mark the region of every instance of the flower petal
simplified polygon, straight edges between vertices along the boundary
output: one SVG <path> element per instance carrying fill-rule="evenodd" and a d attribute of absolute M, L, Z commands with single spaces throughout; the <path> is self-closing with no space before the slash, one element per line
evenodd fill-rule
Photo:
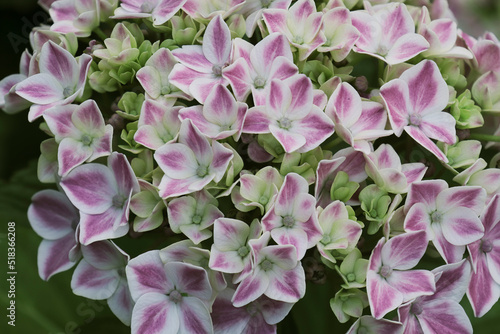
<path fill-rule="evenodd" d="M 120 276 L 116 270 L 101 270 L 96 268 L 91 265 L 84 259 L 77 266 L 73 274 L 71 282 L 71 287 L 74 294 L 88 298 L 98 300 L 106 299 L 112 296 L 118 286 L 120 280 Z"/>
<path fill-rule="evenodd" d="M 69 258 L 70 251 L 76 244 L 75 236 L 73 233 L 69 233 L 65 236 L 56 240 L 42 240 L 38 249 L 38 255 L 37 259 L 39 276 L 44 280 L 47 280 L 54 275 L 60 272 L 67 270 L 75 265 L 77 262 L 72 262 Z"/>
<path fill-rule="evenodd" d="M 180 320 L 178 308 L 175 304 L 169 301 L 168 296 L 158 293 L 149 293 L 138 299 L 133 310 L 131 322 L 131 334 L 138 334 L 148 333 L 153 334 L 173 334 L 178 333 L 180 325 Z"/>
<path fill-rule="evenodd" d="M 210 21 L 205 31 L 202 46 L 204 55 L 209 62 L 215 65 L 224 65 L 228 61 L 231 50 L 231 34 L 229 28 L 220 15 L 218 15 Z"/>

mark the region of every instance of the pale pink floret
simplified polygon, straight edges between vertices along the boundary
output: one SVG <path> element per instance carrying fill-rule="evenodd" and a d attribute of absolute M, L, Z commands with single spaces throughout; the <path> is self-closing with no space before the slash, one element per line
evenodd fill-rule
<path fill-rule="evenodd" d="M 112 150 L 111 144 L 113 129 L 112 125 L 105 125 L 103 117 L 96 102 L 92 100 L 87 100 L 79 106 L 75 105 L 66 105 L 53 107 L 45 112 L 44 117 L 50 130 L 54 134 L 56 142 L 59 143 L 58 151 L 59 175 L 64 176 L 77 166 L 85 162 L 90 162 L 100 157 L 110 155 Z"/>
<path fill-rule="evenodd" d="M 203 189 L 206 185 L 212 181 L 219 182 L 224 175 L 231 159 L 233 158 L 233 152 L 215 140 L 210 144 L 209 140 L 194 126 L 190 120 L 184 120 L 181 125 L 177 144 L 170 142 L 158 148 L 154 155 L 156 161 L 165 174 L 164 175 L 159 186 L 159 193 L 162 198 L 168 198 L 191 193 Z"/>
<path fill-rule="evenodd" d="M 168 21 L 171 17 L 175 15 L 186 2 L 186 0 L 121 0 L 121 6 L 115 10 L 113 18 L 117 19 L 138 18 L 151 18 L 154 25 L 161 25 Z"/>
<path fill-rule="evenodd" d="M 129 205 L 131 196 L 139 191 L 139 185 L 136 177 L 124 154 L 113 152 L 108 158 L 108 166 L 95 163 L 86 164 L 75 168 L 62 179 L 60 184 L 70 200 L 80 211 L 80 241 L 84 246 L 96 241 L 117 238 L 125 235 L 128 231 Z"/>
<path fill-rule="evenodd" d="M 75 265 L 77 261 L 81 256 L 78 240 L 78 225 L 79 219 L 78 211 L 69 200 L 64 193 L 47 189 L 36 193 L 32 198 L 32 202 L 28 209 L 27 215 L 31 226 L 36 233 L 43 238 L 38 249 L 38 255 L 37 259 L 39 276 L 44 280 L 48 280 L 54 274 L 67 270 Z"/>
<path fill-rule="evenodd" d="M 406 213 L 404 227 L 406 231 L 425 231 L 429 240 L 432 240 L 434 245 L 440 254 L 447 263 L 454 263 L 461 260 L 465 250 L 465 246 L 482 238 L 484 234 L 484 228 L 478 217 L 485 205 L 486 193 L 482 187 L 466 186 L 449 188 L 445 180 L 430 180 L 426 181 L 414 182 L 410 187 L 404 209 Z"/>
<path fill-rule="evenodd" d="M 86 37 L 90 35 L 95 28 L 99 26 L 101 18 L 108 18 L 116 7 L 117 2 L 113 0 L 57 0 L 52 3 L 49 10 L 50 15 L 54 23 L 50 29 L 57 32 L 64 33 L 75 33 L 76 36 L 81 37 Z"/>
<path fill-rule="evenodd" d="M 107 240 L 95 242 L 87 246 L 82 246 L 82 250 L 83 258 L 75 269 L 71 282 L 71 287 L 74 294 L 95 300 L 101 300 L 106 299 L 109 306 L 112 311 L 125 325 L 130 326 L 132 311 L 134 305 L 125 274 L 125 267 L 129 260 L 129 256 L 122 250 L 112 242 Z"/>
<path fill-rule="evenodd" d="M 217 84 L 212 89 L 207 97 L 203 106 L 199 105 L 191 107 L 183 108 L 179 111 L 179 116 L 180 120 L 190 119 L 197 128 L 206 136 L 213 139 L 218 140 L 233 136 L 234 140 L 238 140 L 241 134 L 248 106 L 244 103 L 240 102 L 236 102 L 232 94 L 225 86 Z"/>
<path fill-rule="evenodd" d="M 266 296 L 262 296 L 244 307 L 234 307 L 231 301 L 235 291 L 229 288 L 219 293 L 212 307 L 212 318 L 214 326 L 214 331 L 217 333 L 266 334 L 276 334 L 276 324 L 282 321 L 292 308 L 293 304 L 276 301 L 271 299 Z"/>
<path fill-rule="evenodd" d="M 344 60 L 349 53 L 360 36 L 359 32 L 352 24 L 350 11 L 346 8 L 340 7 L 336 7 L 326 12 L 323 16 L 323 23 L 322 30 L 325 36 L 326 40 L 317 50 L 320 52 L 330 52 L 333 59 L 337 62 Z"/>
<path fill-rule="evenodd" d="M 240 13 L 246 17 L 246 35 L 251 38 L 253 34 L 258 25 L 262 32 L 262 13 L 267 9 L 288 9 L 291 3 L 291 0 L 246 0 L 243 5 L 237 12 Z"/>
<path fill-rule="evenodd" d="M 73 57 L 70 52 L 50 40 L 42 48 L 39 60 L 39 67 L 40 73 L 33 75 L 18 83 L 15 87 L 15 92 L 21 97 L 33 103 L 29 111 L 28 119 L 32 121 L 41 116 L 44 111 L 55 105 L 69 104 L 82 95 L 84 89 L 88 71 L 92 60 L 91 56 L 84 54 L 80 56 L 78 60 Z"/>
<path fill-rule="evenodd" d="M 500 195 L 495 195 L 480 217 L 485 230 L 484 236 L 479 240 L 467 246 L 471 257 L 471 261 L 474 269 L 469 286 L 468 285 L 467 295 L 474 311 L 475 317 L 480 317 L 487 313 L 499 299 L 500 295 L 500 249 L 499 245 L 500 235 Z"/>
<path fill-rule="evenodd" d="M 223 69 L 229 64 L 232 45 L 231 34 L 229 28 L 220 15 L 210 21 L 205 31 L 202 45 L 186 45 L 172 52 L 175 57 L 180 63 L 175 65 L 168 78 L 171 83 L 176 86 L 185 93 L 192 96 L 201 103 L 203 103 L 214 86 L 218 84 L 227 86 L 229 83 L 223 75 Z"/>
<path fill-rule="evenodd" d="M 267 27 L 271 33 L 275 32 L 279 32 L 285 35 L 290 43 L 299 50 L 299 60 L 305 60 L 314 50 L 325 42 L 326 38 L 321 30 L 323 17 L 322 13 L 316 11 L 316 6 L 313 0 L 300 0 L 287 9 L 268 9 L 263 12 L 263 17 Z"/>
<path fill-rule="evenodd" d="M 280 245 L 293 245 L 297 251 L 296 255 L 298 260 L 303 258 L 307 249 L 314 247 L 321 238 L 323 234 L 315 211 L 316 206 L 314 197 L 308 193 L 308 183 L 304 178 L 295 173 L 288 173 L 285 180 L 277 196 L 274 204 L 262 219 L 263 231 L 270 231 L 274 241 Z"/>
<path fill-rule="evenodd" d="M 447 106 L 449 98 L 448 86 L 441 75 L 436 63 L 429 60 L 425 60 L 405 71 L 399 78 L 390 81 L 381 87 L 380 94 L 385 102 L 388 110 L 390 122 L 396 136 L 401 136 L 403 129 L 414 139 L 442 161 L 448 162 L 446 155 L 430 139 L 435 139 L 453 145 L 456 141 L 455 120 L 451 114 L 441 111 Z"/>
<path fill-rule="evenodd" d="M 431 295 L 418 297 L 413 301 L 401 306 L 398 310 L 399 319 L 404 325 L 405 329 L 404 334 L 419 333 L 472 333 L 472 326 L 468 317 L 461 305 L 459 304 L 466 291 L 470 279 L 471 267 L 468 261 L 464 260 L 462 262 L 441 266 L 432 270 L 435 278 L 436 291 Z"/>
<path fill-rule="evenodd" d="M 134 140 L 138 143 L 150 149 L 155 150 L 165 144 L 176 140 L 181 126 L 181 122 L 179 119 L 179 110 L 183 107 L 177 106 L 173 106 L 174 100 L 170 100 L 166 105 L 153 100 L 146 100 L 142 107 L 138 123 L 138 128 L 134 136 Z"/>
<path fill-rule="evenodd" d="M 303 75 L 296 75 L 283 81 L 273 80 L 271 83 L 265 105 L 253 107 L 248 111 L 243 130 L 246 133 L 272 133 L 275 138 L 279 141 L 287 153 L 296 152 L 307 152 L 317 147 L 334 132 L 334 127 L 333 123 L 320 108 L 313 104 L 313 91 L 310 79 Z"/>
<path fill-rule="evenodd" d="M 325 110 L 326 115 L 332 119 L 335 125 L 336 134 L 356 150 L 368 154 L 373 151 L 373 146 L 372 142 L 379 138 L 391 135 L 393 132 L 385 129 L 387 121 L 387 114 L 383 106 L 377 102 L 369 101 L 363 101 L 355 89 L 349 84 L 344 82 L 337 87 L 331 96 Z"/>
<path fill-rule="evenodd" d="M 427 169 L 425 165 L 421 163 L 411 163 L 401 164 L 401 161 L 397 153 L 391 145 L 387 144 L 382 144 L 373 152 L 365 156 L 366 160 L 366 171 L 369 176 L 378 186 L 380 188 L 392 193 L 407 193 L 410 185 L 414 182 L 422 180 Z"/>
<path fill-rule="evenodd" d="M 284 80 L 298 73 L 298 69 L 294 63 L 291 48 L 285 36 L 279 33 L 273 33 L 267 36 L 254 46 L 242 39 L 235 39 L 233 43 L 233 56 L 234 62 L 223 71 L 224 76 L 228 79 L 235 95 L 238 101 L 245 101 L 250 93 L 252 94 L 254 105 L 264 105 L 272 79 Z"/>
<path fill-rule="evenodd" d="M 372 7 L 368 2 L 364 2 L 366 10 L 362 11 L 355 11 L 351 13 L 353 26 L 360 32 L 360 36 L 353 49 L 355 52 L 367 54 L 381 59 L 390 65 L 402 63 L 414 57 L 429 48 L 429 44 L 423 36 L 415 33 L 415 24 L 406 6 L 400 3 L 394 3 L 378 5 Z"/>
<path fill-rule="evenodd" d="M 457 30 L 457 24 L 454 20 L 447 18 L 442 18 L 434 20 L 431 20 L 428 9 L 424 6 L 421 10 L 420 20 L 418 26 L 417 32 L 426 38 L 430 45 L 429 49 L 421 53 L 425 57 L 445 57 L 450 58 L 473 59 L 473 54 L 468 49 L 456 45 L 458 35 Z"/>
<path fill-rule="evenodd" d="M 219 15 L 224 19 L 239 9 L 244 4 L 245 0 L 187 0 L 187 2 L 183 5 L 182 9 L 191 17 L 196 20 L 203 21 L 210 20 L 215 17 Z"/>
<path fill-rule="evenodd" d="M 386 314 L 406 302 L 423 295 L 432 295 L 435 290 L 434 276 L 430 271 L 424 270 L 409 270 L 417 265 L 427 249 L 428 240 L 424 231 L 407 233 L 396 236 L 386 242 L 383 237 L 375 247 L 370 257 L 367 275 L 367 288 L 368 298 L 372 315 L 377 319 L 381 318 Z"/>
<path fill-rule="evenodd" d="M 295 246 L 289 245 L 281 245 L 267 246 L 270 236 L 270 232 L 265 232 L 259 239 L 250 241 L 253 267 L 251 273 L 247 274 L 238 286 L 235 293 L 232 298 L 232 302 L 235 307 L 240 307 L 248 304 L 254 301 L 261 296 L 264 295 L 274 300 L 290 303 L 294 303 L 303 297 L 305 293 L 305 273 L 301 263 L 297 259 Z"/>
<path fill-rule="evenodd" d="M 36 59 L 26 50 L 21 54 L 20 69 L 19 73 L 10 75 L 0 80 L 0 109 L 9 114 L 13 114 L 28 108 L 32 103 L 19 96 L 15 91 L 16 85 L 24 80 L 31 75 L 35 74 L 39 71 L 33 68 L 32 64 L 37 63 Z"/>
<path fill-rule="evenodd" d="M 206 271 L 201 267 L 181 262 L 173 262 L 163 263 L 158 251 L 154 250 L 142 254 L 130 261 L 125 269 L 132 297 L 136 303 L 132 312 L 131 333 L 135 334 L 150 333 L 213 333 L 212 322 L 208 307 L 208 303 L 212 295 L 212 290 Z"/>

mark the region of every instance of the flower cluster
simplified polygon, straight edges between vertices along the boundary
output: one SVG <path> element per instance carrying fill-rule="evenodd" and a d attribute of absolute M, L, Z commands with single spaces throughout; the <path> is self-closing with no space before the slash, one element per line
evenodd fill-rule
<path fill-rule="evenodd" d="M 500 41 L 490 32 L 476 39 L 459 30 L 444 1 L 302 0 L 42 0 L 53 24 L 32 30 L 32 50 L 22 53 L 20 72 L 0 81 L 0 107 L 9 114 L 29 109 L 28 120 L 38 122 L 49 138 L 42 143 L 38 169 L 39 181 L 57 186 L 34 195 L 27 214 L 34 231 L 43 238 L 38 251 L 39 274 L 43 280 L 76 266 L 70 285 L 74 293 L 91 299 L 106 300 L 112 312 L 135 333 L 273 333 L 312 284 L 329 284 L 337 293 L 329 300 L 332 311 L 340 323 L 351 322 L 349 333 L 472 333 L 472 326 L 460 303 L 466 294 L 476 317 L 484 316 L 500 297 L 500 51 Z"/>

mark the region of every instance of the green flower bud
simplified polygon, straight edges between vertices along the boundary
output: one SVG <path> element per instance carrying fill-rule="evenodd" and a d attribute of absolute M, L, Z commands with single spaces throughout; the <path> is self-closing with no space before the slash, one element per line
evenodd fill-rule
<path fill-rule="evenodd" d="M 141 65 L 135 62 L 131 62 L 126 64 L 125 64 L 118 67 L 119 68 L 114 68 L 109 71 L 109 76 L 113 78 L 123 85 L 130 83 L 132 83 L 138 70 L 141 68 Z"/>
<path fill-rule="evenodd" d="M 118 81 L 114 78 L 109 75 L 109 69 L 103 69 L 105 61 L 100 61 L 98 65 L 93 62 L 90 68 L 88 78 L 89 76 L 89 84 L 91 88 L 99 93 L 113 92 L 119 89 L 119 85 Z"/>
<path fill-rule="evenodd" d="M 351 317 L 360 318 L 363 312 L 363 309 L 369 305 L 368 300 L 367 294 L 360 290 L 356 289 L 352 289 L 346 290 L 342 289 L 336 293 L 335 297 L 330 300 L 330 307 L 340 323 L 344 323 L 348 321 Z"/>
<path fill-rule="evenodd" d="M 483 117 L 481 113 L 481 108 L 475 104 L 471 96 L 471 92 L 469 90 L 465 90 L 462 94 L 458 96 L 452 105 L 450 110 L 452 115 L 457 121 L 456 126 L 460 129 L 468 129 L 475 128 L 483 126 L 484 122 Z"/>
<path fill-rule="evenodd" d="M 442 58 L 440 59 L 436 59 L 436 64 L 437 64 L 444 79 L 448 85 L 453 87 L 457 90 L 463 90 L 467 85 L 467 81 L 465 77 L 462 73 L 464 73 L 464 62 L 461 60 L 450 58 Z"/>
<path fill-rule="evenodd" d="M 201 23 L 194 21 L 191 17 L 184 13 L 173 16 L 170 21 L 172 28 L 172 37 L 176 44 L 181 46 L 184 45 L 190 45 L 194 43 L 201 35 L 205 29 L 205 25 Z"/>
<path fill-rule="evenodd" d="M 132 159 L 131 164 L 133 170 L 136 176 L 148 181 L 152 181 L 152 176 L 154 165 L 153 153 L 149 150 L 144 150 L 138 154 L 138 157 Z"/>
<path fill-rule="evenodd" d="M 242 38 L 245 36 L 246 32 L 246 25 L 245 18 L 240 14 L 233 14 L 228 18 L 227 23 L 231 32 L 231 37 L 232 39 L 237 38 Z"/>
<path fill-rule="evenodd" d="M 118 103 L 118 107 L 117 114 L 126 119 L 134 121 L 138 119 L 142 108 L 142 106 L 145 100 L 144 94 L 138 94 L 131 92 L 126 92 L 121 98 Z"/>
<path fill-rule="evenodd" d="M 350 199 L 354 194 L 360 186 L 357 182 L 349 181 L 349 175 L 343 171 L 339 171 L 335 177 L 334 181 L 330 190 L 330 194 L 332 201 L 338 200 L 344 202 L 344 203 L 350 200 Z"/>
<path fill-rule="evenodd" d="M 442 142 L 438 142 L 438 147 L 445 153 L 449 160 L 448 164 L 451 168 L 455 169 L 460 168 L 468 168 L 478 160 L 482 147 L 481 143 L 476 140 L 465 140 L 456 143 L 455 145 L 448 145 Z"/>
<path fill-rule="evenodd" d="M 361 200 L 361 207 L 365 214 L 365 218 L 371 222 L 368 228 L 367 233 L 371 235 L 376 233 L 382 225 L 389 212 L 388 210 L 392 200 L 386 191 L 382 190 L 378 186 L 373 184 L 368 186 L 361 191 L 359 197 L 360 202 Z"/>
<path fill-rule="evenodd" d="M 139 54 L 137 62 L 142 66 L 140 67 L 144 67 L 146 63 L 153 54 L 159 49 L 160 45 L 159 41 L 157 41 L 153 44 L 148 40 L 146 40 L 140 45 L 139 50 L 140 54 Z"/>
<path fill-rule="evenodd" d="M 133 24 L 118 23 L 114 27 L 110 38 L 105 39 L 104 43 L 106 47 L 105 49 L 99 49 L 94 51 L 93 55 L 97 57 L 108 61 L 112 65 L 122 65 L 136 60 L 141 52 L 137 49 L 138 43 L 136 37 L 138 37 L 140 43 L 142 43 L 143 37 L 137 25 Z M 133 32 L 132 32 L 127 28 L 131 28 Z"/>
<path fill-rule="evenodd" d="M 263 147 L 267 152 L 276 158 L 274 162 L 281 162 L 284 154 L 285 154 L 285 150 L 284 149 L 277 139 L 271 134 L 259 134 L 257 138 L 259 145 Z"/>
<path fill-rule="evenodd" d="M 122 130 L 120 137 L 125 143 L 117 146 L 121 148 L 122 149 L 128 151 L 134 154 L 138 154 L 144 150 L 146 148 L 134 141 L 134 136 L 137 130 L 138 122 L 139 121 L 137 121 L 126 124 L 126 129 Z"/>
<path fill-rule="evenodd" d="M 320 89 L 330 80 L 335 77 L 339 77 L 343 81 L 349 81 L 355 79 L 350 74 L 354 68 L 351 66 L 347 66 L 338 68 L 334 66 L 330 58 L 323 55 L 323 60 L 311 60 L 306 62 L 301 72 L 308 76 L 312 80 L 314 88 Z M 324 92 L 328 95 L 326 91 Z"/>
<path fill-rule="evenodd" d="M 356 248 L 346 256 L 342 262 L 340 266 L 336 266 L 335 268 L 345 282 L 346 283 L 341 286 L 346 289 L 357 288 L 361 288 L 365 286 L 367 267 L 368 269 L 368 260 L 362 258 L 362 253 Z"/>
<path fill-rule="evenodd" d="M 56 183 L 58 178 L 58 160 L 57 156 L 58 152 L 58 145 L 53 137 L 49 139 L 45 140 L 41 143 L 40 148 L 41 154 L 38 161 L 37 172 L 38 179 L 43 183 Z"/>

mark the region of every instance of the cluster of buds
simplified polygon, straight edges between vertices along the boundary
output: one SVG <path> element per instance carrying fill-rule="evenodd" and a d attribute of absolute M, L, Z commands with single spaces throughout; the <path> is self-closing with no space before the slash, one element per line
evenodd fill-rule
<path fill-rule="evenodd" d="M 330 308 L 340 323 L 350 322 L 349 333 L 472 333 L 472 324 L 459 303 L 466 294 L 477 318 L 487 313 L 500 297 L 500 100 L 500 41 L 490 32 L 477 40 L 458 29 L 445 1 L 323 0 L 40 0 L 52 18 L 52 25 L 35 28 L 31 37 L 32 50 L 22 53 L 20 72 L 0 81 L 0 107 L 9 114 L 29 109 L 28 121 L 38 122 L 50 138 L 42 142 L 37 178 L 59 190 L 44 190 L 34 195 L 27 214 L 34 231 L 43 238 L 38 253 L 38 271 L 43 280 L 75 266 L 70 286 L 76 295 L 107 302 L 114 315 L 135 333 L 273 333 L 312 284 L 328 284 L 337 292 L 326 305 L 315 303 L 311 308 Z"/>

